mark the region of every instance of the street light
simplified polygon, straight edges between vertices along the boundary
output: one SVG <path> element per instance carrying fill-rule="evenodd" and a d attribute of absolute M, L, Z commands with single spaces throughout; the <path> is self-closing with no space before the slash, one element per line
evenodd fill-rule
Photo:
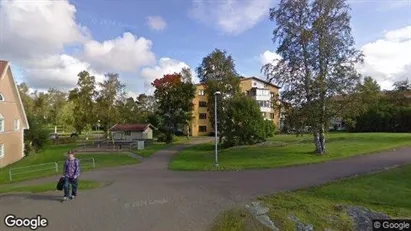
<path fill-rule="evenodd" d="M 221 92 L 220 91 L 216 91 L 214 94 L 215 102 L 215 133 L 215 167 L 217 168 L 219 167 L 218 160 L 218 140 L 217 135 L 218 131 L 217 124 L 217 96 L 221 94 Z"/>

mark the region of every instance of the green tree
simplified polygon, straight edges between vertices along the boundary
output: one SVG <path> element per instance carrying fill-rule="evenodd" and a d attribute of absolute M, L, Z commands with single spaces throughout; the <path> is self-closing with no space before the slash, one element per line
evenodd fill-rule
<path fill-rule="evenodd" d="M 45 147 L 49 142 L 49 133 L 46 125 L 42 119 L 35 116 L 32 112 L 26 110 L 26 114 L 28 121 L 30 129 L 26 130 L 25 130 L 24 134 L 25 148 L 25 154 L 26 156 L 30 154 L 32 152 L 36 152 L 41 149 Z"/>
<path fill-rule="evenodd" d="M 173 134 L 179 126 L 187 124 L 187 121 L 191 121 L 192 117 L 193 104 L 192 101 L 195 96 L 195 86 L 190 82 L 184 82 L 181 74 L 176 73 L 165 75 L 161 79 L 156 79 L 152 84 L 155 88 L 155 97 L 158 102 L 158 110 L 157 112 L 161 119 L 161 123 L 166 135 L 166 142 L 168 143 L 172 142 Z"/>
<path fill-rule="evenodd" d="M 338 114 L 344 114 L 344 111 L 352 101 L 352 96 L 360 79 L 355 67 L 357 63 L 362 61 L 362 54 L 355 47 L 354 39 L 351 33 L 349 7 L 345 0 L 331 0 L 327 1 L 319 0 L 281 0 L 278 7 L 270 9 L 270 20 L 275 21 L 276 27 L 273 32 L 273 42 L 279 44 L 276 52 L 282 57 L 274 64 L 267 64 L 263 68 L 268 80 L 283 86 L 282 98 L 295 107 L 304 109 L 304 117 L 313 134 L 316 154 L 322 155 L 326 153 L 325 131 L 330 120 Z"/>
<path fill-rule="evenodd" d="M 139 121 L 142 122 L 149 122 L 150 119 L 148 118 L 153 118 L 154 115 L 156 110 L 157 110 L 157 106 L 155 97 L 152 95 L 141 94 L 137 97 L 136 101 L 137 107 L 138 105 L 139 117 Z M 155 125 L 154 124 L 152 125 L 156 126 L 159 124 Z"/>
<path fill-rule="evenodd" d="M 226 134 L 224 132 L 225 122 L 229 120 L 225 112 L 226 99 L 240 92 L 240 79 L 238 73 L 236 72 L 233 58 L 224 51 L 215 48 L 208 56 L 204 57 L 201 64 L 197 69 L 197 73 L 201 83 L 205 83 L 205 92 L 208 98 L 207 106 L 210 118 L 213 127 L 214 129 L 215 94 L 218 90 L 221 94 L 218 98 L 217 108 L 218 114 L 217 120 L 218 126 L 219 142 L 221 143 Z"/>
<path fill-rule="evenodd" d="M 50 110 L 48 116 L 48 122 L 54 125 L 60 125 L 58 122 L 58 115 L 59 113 L 67 102 L 67 93 L 56 89 L 50 88 L 52 89 L 49 89 L 47 94 L 48 94 L 50 106 Z"/>
<path fill-rule="evenodd" d="M 125 97 L 124 99 L 118 100 L 117 105 L 117 109 L 119 114 L 118 121 L 120 123 L 139 123 L 141 118 L 140 112 L 138 108 L 137 104 L 132 97 Z"/>
<path fill-rule="evenodd" d="M 19 91 L 19 93 L 21 98 L 26 112 L 33 112 L 34 102 L 33 98 L 30 93 L 29 90 L 29 88 L 25 82 L 21 83 L 17 86 Z"/>
<path fill-rule="evenodd" d="M 251 145 L 265 141 L 266 137 L 268 137 L 272 127 L 267 126 L 261 113 L 260 108 L 256 101 L 250 97 L 242 94 L 238 94 L 228 99 L 227 100 L 227 104 L 225 111 L 227 118 L 231 118 L 226 121 L 223 131 L 225 136 L 223 144 L 226 147 L 230 147 L 240 145 Z M 272 124 L 272 120 L 268 122 Z"/>
<path fill-rule="evenodd" d="M 97 101 L 96 109 L 97 119 L 101 121 L 101 125 L 102 125 L 105 133 L 107 133 L 109 128 L 118 122 L 120 115 L 117 109 L 116 104 L 119 100 L 121 101 L 125 96 L 125 85 L 120 82 L 118 74 L 108 73 L 110 74 L 106 74 L 106 80 L 99 84 L 101 89 L 98 93 L 96 103 Z M 93 125 L 98 121 L 93 121 Z"/>
<path fill-rule="evenodd" d="M 84 128 L 89 124 L 94 124 L 96 119 L 95 112 L 95 105 L 94 100 L 97 93 L 95 89 L 95 77 L 90 75 L 87 71 L 83 71 L 78 74 L 79 79 L 77 83 L 77 87 L 69 92 L 69 100 L 74 103 L 74 127 L 78 133 L 81 133 Z"/>
<path fill-rule="evenodd" d="M 75 105 L 73 101 L 69 101 L 58 111 L 57 118 L 57 122 L 58 124 L 63 126 L 63 132 L 71 132 L 74 130 L 75 120 L 74 115 Z"/>

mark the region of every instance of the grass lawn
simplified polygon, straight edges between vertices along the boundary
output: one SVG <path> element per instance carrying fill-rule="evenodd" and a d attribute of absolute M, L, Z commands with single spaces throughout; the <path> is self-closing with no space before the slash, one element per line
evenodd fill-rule
<path fill-rule="evenodd" d="M 167 144 L 163 142 L 153 142 L 153 143 L 146 146 L 144 150 L 139 150 L 135 149 L 134 152 L 138 155 L 142 156 L 143 157 L 149 157 L 155 153 L 156 152 L 173 146 L 186 143 L 193 139 L 195 139 L 198 137 L 190 137 L 190 139 L 188 139 L 184 136 L 177 136 L 175 141 L 173 143 L 169 144 Z"/>
<path fill-rule="evenodd" d="M 270 139 L 270 144 L 227 149 L 219 151 L 219 158 L 220 170 L 235 170 L 248 169 L 269 168 L 319 162 L 375 152 L 411 145 L 411 134 L 407 133 L 330 133 L 325 136 L 327 140 L 326 145 L 327 154 L 322 156 L 318 156 L 313 153 L 314 147 L 312 136 L 307 134 L 302 137 L 297 137 L 294 135 L 278 135 Z M 170 169 L 177 170 L 216 170 L 213 166 L 214 160 L 214 143 L 208 143 L 191 147 L 184 150 L 175 157 L 170 164 Z"/>
<path fill-rule="evenodd" d="M 331 183 L 321 186 L 304 189 L 291 192 L 280 193 L 258 199 L 270 208 L 269 215 L 274 224 L 281 230 L 295 230 L 295 224 L 288 217 L 292 215 L 296 216 L 304 223 L 313 225 L 315 230 L 323 230 L 328 227 L 334 230 L 352 230 L 352 221 L 345 210 L 341 205 L 350 205 L 363 206 L 375 211 L 384 213 L 394 218 L 411 218 L 411 200 L 408 199 L 411 194 L 411 165 L 406 166 L 378 173 L 370 174 Z M 244 209 L 234 209 L 223 213 L 216 220 L 212 228 L 213 231 L 254 230 L 246 228 L 251 224 L 250 214 Z"/>
<path fill-rule="evenodd" d="M 51 146 L 38 153 L 30 155 L 15 163 L 4 168 L 0 169 L 0 184 L 9 182 L 9 169 L 11 168 L 15 169 L 13 172 L 13 182 L 53 175 L 62 173 L 62 169 L 65 158 L 65 153 L 76 146 L 72 144 L 69 145 L 57 145 Z M 78 154 L 77 156 L 81 161 L 81 167 L 83 172 L 93 169 L 92 157 L 95 161 L 96 168 L 135 164 L 141 162 L 137 159 L 132 158 L 122 153 L 115 153 L 111 154 L 103 153 L 94 153 L 92 154 Z M 55 164 L 52 162 L 58 162 L 58 170 L 56 173 Z M 27 171 L 31 171 L 31 173 L 27 173 Z M 41 167 L 37 165 L 42 164 Z M 18 168 L 25 167 L 22 169 Z"/>
<path fill-rule="evenodd" d="M 55 191 L 56 189 L 56 183 L 46 183 L 35 185 L 26 185 L 28 186 L 16 185 L 10 184 L 2 185 L 0 189 L 0 194 L 16 192 L 24 192 L 37 193 L 51 191 Z M 97 188 L 102 186 L 103 184 L 99 182 L 87 180 L 81 180 L 79 183 L 79 190 L 87 190 Z"/>

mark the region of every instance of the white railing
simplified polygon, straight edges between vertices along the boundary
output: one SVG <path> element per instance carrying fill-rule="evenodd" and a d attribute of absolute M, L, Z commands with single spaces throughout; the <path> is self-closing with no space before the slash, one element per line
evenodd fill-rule
<path fill-rule="evenodd" d="M 17 175 L 25 175 L 31 173 L 39 172 L 52 173 L 60 173 L 58 172 L 63 170 L 59 167 L 64 164 L 64 161 L 60 161 L 58 162 L 51 162 L 42 164 L 32 165 L 27 166 L 23 167 L 10 168 L 9 171 L 9 180 L 13 182 L 13 177 Z M 91 161 L 91 167 L 94 168 L 96 167 L 95 161 L 94 157 L 89 159 L 79 159 L 80 163 L 82 162 L 86 162 Z M 83 163 L 81 167 L 85 166 L 84 165 Z"/>

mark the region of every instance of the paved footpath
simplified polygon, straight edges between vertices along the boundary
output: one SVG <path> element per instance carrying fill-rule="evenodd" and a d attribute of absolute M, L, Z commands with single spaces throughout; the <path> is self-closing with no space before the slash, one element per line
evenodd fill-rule
<path fill-rule="evenodd" d="M 310 165 L 262 170 L 254 170 L 235 172 L 175 172 L 167 170 L 168 164 L 171 156 L 186 146 L 180 145 L 166 150 L 160 151 L 139 165 L 97 170 L 92 172 L 87 172 L 82 175 L 83 179 L 99 180 L 113 183 L 108 186 L 93 190 L 80 192 L 79 196 L 76 200 L 63 203 L 58 202 L 61 197 L 61 192 L 55 192 L 39 194 L 16 194 L 0 196 L 0 215 L 2 219 L 8 214 L 14 214 L 20 217 L 32 217 L 39 214 L 49 219 L 49 226 L 37 230 L 56 231 L 147 231 L 200 231 L 205 230 L 218 213 L 235 205 L 246 203 L 258 196 L 320 184 L 348 176 L 374 171 L 393 166 L 411 163 L 411 148 L 404 148 L 393 151 Z M 5 231 L 9 230 L 1 220 L 0 231 Z"/>

